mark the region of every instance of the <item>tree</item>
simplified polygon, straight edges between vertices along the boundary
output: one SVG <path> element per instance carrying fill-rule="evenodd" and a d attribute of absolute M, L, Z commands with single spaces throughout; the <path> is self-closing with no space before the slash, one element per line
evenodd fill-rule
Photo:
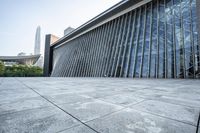
<path fill-rule="evenodd" d="M 0 62 L 0 76 L 3 76 L 5 68 L 4 64 L 1 60 Z"/>
<path fill-rule="evenodd" d="M 12 65 L 14 66 L 9 66 L 5 67 L 5 69 L 4 76 L 7 77 L 38 77 L 43 76 L 43 72 L 42 68 L 35 66 L 19 65 Z"/>

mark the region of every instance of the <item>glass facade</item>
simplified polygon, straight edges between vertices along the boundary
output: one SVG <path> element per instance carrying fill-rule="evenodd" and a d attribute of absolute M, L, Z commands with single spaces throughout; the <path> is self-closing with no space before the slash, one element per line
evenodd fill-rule
<path fill-rule="evenodd" d="M 67 42 L 63 45 L 53 49 L 53 67 L 52 76 L 83 77 L 104 77 L 102 76 L 113 77 L 150 78 L 200 78 L 200 45 L 198 41 L 196 6 L 196 0 L 152 0 L 152 1 L 104 24 L 72 40 Z"/>

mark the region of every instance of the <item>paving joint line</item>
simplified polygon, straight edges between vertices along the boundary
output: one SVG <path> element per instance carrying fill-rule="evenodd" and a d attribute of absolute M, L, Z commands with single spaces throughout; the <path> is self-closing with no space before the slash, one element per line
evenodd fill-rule
<path fill-rule="evenodd" d="M 50 103 L 54 105 L 56 107 L 61 110 L 75 119 L 81 123 L 89 128 L 97 133 L 101 133 L 97 131 L 93 128 L 83 122 L 74 116 L 63 109 L 48 99 L 42 95 L 40 93 L 36 91 L 32 88 L 28 86 L 24 83 L 21 81 L 15 78 L 18 82 L 22 83 L 23 85 L 27 87 L 33 91 L 46 100 Z"/>

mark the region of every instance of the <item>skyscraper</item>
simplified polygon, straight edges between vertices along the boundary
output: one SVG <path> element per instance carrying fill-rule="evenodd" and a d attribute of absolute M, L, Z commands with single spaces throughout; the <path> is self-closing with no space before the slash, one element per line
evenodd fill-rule
<path fill-rule="evenodd" d="M 44 63 L 43 64 L 44 60 L 43 62 L 43 56 L 42 56 L 40 51 L 41 47 L 41 29 L 39 25 L 36 30 L 35 38 L 35 42 L 34 55 L 40 55 L 40 57 L 36 63 L 35 62 L 35 66 L 38 66 L 42 68 Z"/>
<path fill-rule="evenodd" d="M 39 25 L 36 30 L 35 41 L 34 55 L 40 54 L 40 44 L 41 40 L 40 42 L 41 38 L 41 34 L 40 36 L 41 29 Z"/>

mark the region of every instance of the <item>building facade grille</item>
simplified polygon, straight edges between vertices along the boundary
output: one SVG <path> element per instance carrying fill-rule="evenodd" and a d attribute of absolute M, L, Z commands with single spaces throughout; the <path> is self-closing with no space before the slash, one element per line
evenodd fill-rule
<path fill-rule="evenodd" d="M 53 68 L 51 76 L 70 77 L 119 77 L 142 78 L 200 78 L 200 45 L 198 42 L 198 35 L 196 7 L 196 0 L 154 0 L 114 19 L 70 41 L 59 47 L 53 49 L 53 62 L 52 66 Z"/>

